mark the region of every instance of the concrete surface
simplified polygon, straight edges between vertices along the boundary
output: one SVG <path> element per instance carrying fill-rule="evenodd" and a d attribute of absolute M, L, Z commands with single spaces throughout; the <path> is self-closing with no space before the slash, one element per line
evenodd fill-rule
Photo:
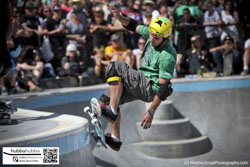
<path fill-rule="evenodd" d="M 196 130 L 197 134 L 207 135 L 209 139 L 210 150 L 206 153 L 185 158 L 156 158 L 137 151 L 132 144 L 139 143 L 143 141 L 136 127 L 136 123 L 141 121 L 142 117 L 145 112 L 145 102 L 137 101 L 121 106 L 122 115 L 121 126 L 121 137 L 123 145 L 120 151 L 116 152 L 110 149 L 100 148 L 96 148 L 91 138 L 91 147 L 95 160 L 97 166 L 114 167 L 116 166 L 123 167 L 131 166 L 136 167 L 150 167 L 154 166 L 165 167 L 202 166 L 211 166 L 222 167 L 232 162 L 232 166 L 250 166 L 250 156 L 249 152 L 250 148 L 250 105 L 249 101 L 250 97 L 250 77 L 229 77 L 210 79 L 200 79 L 188 80 L 184 79 L 178 80 L 173 80 L 174 93 L 169 99 L 173 101 L 173 105 L 178 117 L 189 118 L 192 128 Z M 99 96 L 108 85 L 102 85 L 95 87 L 77 88 L 48 91 L 42 92 L 40 96 L 36 94 L 24 96 L 6 97 L 5 100 L 25 101 L 23 104 L 19 103 L 20 106 L 32 108 L 34 104 L 39 105 L 39 110 L 48 111 L 62 114 L 66 113 L 86 117 L 82 111 L 83 106 L 88 105 L 87 99 L 93 96 Z M 105 131 L 111 131 L 106 120 L 104 120 Z M 41 104 L 36 104 L 38 97 L 45 101 Z M 58 98 L 49 98 L 52 92 Z M 62 102 L 55 101 L 59 98 Z M 239 163 L 245 163 L 241 165 L 236 165 Z M 157 148 L 154 153 L 157 154 Z M 180 141 L 174 141 L 177 143 Z M 47 102 L 48 106 L 45 105 Z"/>

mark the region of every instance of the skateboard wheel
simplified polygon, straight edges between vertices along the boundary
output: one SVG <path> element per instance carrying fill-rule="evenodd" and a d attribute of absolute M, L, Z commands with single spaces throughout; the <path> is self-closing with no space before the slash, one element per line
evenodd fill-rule
<path fill-rule="evenodd" d="M 100 142 L 100 141 L 96 143 L 96 145 L 99 149 L 102 145 Z"/>
<path fill-rule="evenodd" d="M 92 119 L 91 122 L 94 126 L 98 121 L 97 119 Z"/>
<path fill-rule="evenodd" d="M 86 113 L 90 112 L 90 107 L 85 107 L 84 110 L 85 114 Z"/>

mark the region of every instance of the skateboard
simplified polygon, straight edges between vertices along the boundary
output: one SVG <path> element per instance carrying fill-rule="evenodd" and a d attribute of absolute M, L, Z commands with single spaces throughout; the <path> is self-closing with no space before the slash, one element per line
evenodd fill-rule
<path fill-rule="evenodd" d="M 85 113 L 88 113 L 91 119 L 91 123 L 95 126 L 95 130 L 91 131 L 90 130 L 90 135 L 93 137 L 96 142 L 97 147 L 101 147 L 102 146 L 106 148 L 107 150 L 106 142 L 104 134 L 103 125 L 101 119 L 101 108 L 98 99 L 94 98 L 93 98 L 90 100 L 91 110 L 89 106 L 85 107 L 84 110 Z"/>
<path fill-rule="evenodd" d="M 18 110 L 16 108 L 12 108 L 9 104 L 5 104 L 4 102 L 0 102 L 0 123 L 6 123 L 10 124 L 12 123 L 11 118 L 11 114 L 12 114 Z"/>

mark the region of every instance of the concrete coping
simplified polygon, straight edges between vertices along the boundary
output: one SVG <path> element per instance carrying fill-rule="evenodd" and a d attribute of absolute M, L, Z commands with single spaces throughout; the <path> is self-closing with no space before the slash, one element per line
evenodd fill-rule
<path fill-rule="evenodd" d="M 55 113 L 37 111 L 25 109 L 22 109 L 18 108 L 18 111 L 11 116 L 13 117 L 14 115 L 21 116 L 27 118 L 36 118 L 47 117 L 46 120 L 48 120 L 53 121 L 57 123 L 57 126 L 38 133 L 32 134 L 27 134 L 13 138 L 6 139 L 0 140 L 0 145 L 1 147 L 5 146 L 24 146 L 47 141 L 71 135 L 78 133 L 82 131 L 87 131 L 88 127 L 88 123 L 87 119 L 84 118 L 71 115 L 63 114 L 62 115 L 58 114 L 57 116 L 53 117 L 48 117 Z M 36 124 L 32 123 L 34 124 L 34 128 L 38 128 L 40 127 L 36 127 Z"/>

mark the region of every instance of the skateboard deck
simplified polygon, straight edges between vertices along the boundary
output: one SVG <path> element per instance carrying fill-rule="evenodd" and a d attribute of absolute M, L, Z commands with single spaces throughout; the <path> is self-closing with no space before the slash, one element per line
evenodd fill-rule
<path fill-rule="evenodd" d="M 104 133 L 103 126 L 101 118 L 101 108 L 98 99 L 94 98 L 93 97 L 90 101 L 91 108 L 87 106 L 87 107 L 84 108 L 84 112 L 88 113 L 91 119 L 91 123 L 95 126 L 95 130 L 91 131 L 90 134 L 93 137 L 97 144 L 97 147 L 104 146 L 106 148 L 107 148 Z"/>
<path fill-rule="evenodd" d="M 12 123 L 11 118 L 11 114 L 12 114 L 18 110 L 15 108 L 13 108 L 9 105 L 5 105 L 7 106 L 3 108 L 5 109 L 0 108 L 0 123 L 6 123 L 10 124 Z"/>

